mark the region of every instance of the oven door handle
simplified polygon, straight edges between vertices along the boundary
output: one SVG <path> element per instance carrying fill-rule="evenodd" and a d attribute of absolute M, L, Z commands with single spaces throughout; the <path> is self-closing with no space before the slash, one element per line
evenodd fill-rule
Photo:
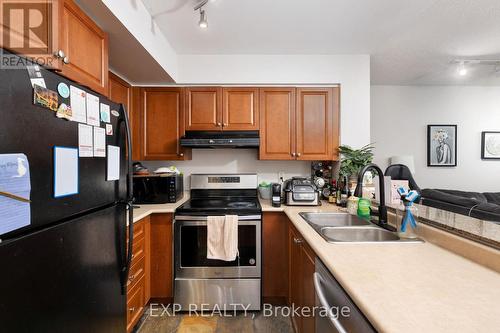
<path fill-rule="evenodd" d="M 202 221 L 206 222 L 208 218 L 207 216 L 196 216 L 180 215 L 176 215 L 174 220 L 181 221 Z M 249 215 L 247 216 L 239 216 L 238 219 L 240 221 L 260 221 L 261 219 L 261 215 Z"/>

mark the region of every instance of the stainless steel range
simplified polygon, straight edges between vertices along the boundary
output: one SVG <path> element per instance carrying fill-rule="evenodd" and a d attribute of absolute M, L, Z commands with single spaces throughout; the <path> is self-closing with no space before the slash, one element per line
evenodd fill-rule
<path fill-rule="evenodd" d="M 191 199 L 176 210 L 174 222 L 174 247 L 175 267 L 174 300 L 184 311 L 203 306 L 210 308 L 218 307 L 230 310 L 261 310 L 261 229 L 262 211 L 257 195 L 257 174 L 192 174 L 191 179 Z M 207 259 L 207 216 L 238 215 L 238 247 L 239 255 L 235 261 L 227 261 Z"/>

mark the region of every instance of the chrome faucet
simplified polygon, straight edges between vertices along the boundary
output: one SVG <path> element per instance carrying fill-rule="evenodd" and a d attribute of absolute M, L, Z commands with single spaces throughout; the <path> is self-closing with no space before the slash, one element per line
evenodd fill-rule
<path fill-rule="evenodd" d="M 394 227 L 390 226 L 387 221 L 387 208 L 385 204 L 385 197 L 384 174 L 380 168 L 380 167 L 373 163 L 367 165 L 361 169 L 358 175 L 357 185 L 354 194 L 354 196 L 361 198 L 362 196 L 363 179 L 366 172 L 370 170 L 374 170 L 378 175 L 380 197 L 378 209 L 378 217 L 378 221 L 373 219 L 370 221 L 387 230 L 392 231 L 397 231 Z"/>

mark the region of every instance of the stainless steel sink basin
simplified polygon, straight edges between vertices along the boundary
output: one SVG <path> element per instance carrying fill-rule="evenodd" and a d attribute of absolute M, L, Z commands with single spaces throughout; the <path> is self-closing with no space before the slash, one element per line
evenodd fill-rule
<path fill-rule="evenodd" d="M 322 227 L 320 233 L 327 241 L 332 242 L 376 242 L 399 241 L 400 237 L 396 234 L 387 230 L 377 227 Z"/>
<path fill-rule="evenodd" d="M 409 239 L 401 238 L 395 233 L 377 226 L 370 222 L 357 216 L 345 213 L 324 213 L 302 212 L 298 214 L 320 235 L 328 242 L 333 243 L 395 243 L 420 243 L 424 241 L 420 239 Z"/>
<path fill-rule="evenodd" d="M 333 227 L 356 226 L 368 226 L 372 224 L 368 221 L 363 219 L 357 216 L 345 213 L 322 213 L 306 212 L 302 212 L 298 214 L 307 222 L 314 227 Z"/>

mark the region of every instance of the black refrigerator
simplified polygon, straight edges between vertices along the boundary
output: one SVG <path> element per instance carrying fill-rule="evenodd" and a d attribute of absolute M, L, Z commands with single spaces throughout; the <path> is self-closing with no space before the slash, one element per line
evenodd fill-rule
<path fill-rule="evenodd" d="M 56 92 L 61 82 L 74 86 L 99 97 L 100 102 L 110 105 L 111 113 L 110 122 L 114 130 L 112 135 L 106 135 L 106 144 L 120 147 L 119 180 L 106 181 L 107 157 L 78 157 L 78 194 L 54 198 L 54 146 L 78 147 L 78 122 L 59 119 L 53 111 L 33 104 L 33 89 L 28 71 L 18 64 L 18 68 L 0 68 L 0 154 L 25 154 L 29 162 L 31 188 L 30 197 L 30 225 L 0 235 L 0 332 L 126 332 L 126 283 L 131 256 L 132 232 L 132 195 L 129 126 L 126 113 L 123 107 L 51 71 L 40 69 L 47 88 Z M 70 104 L 70 98 L 58 97 L 60 103 Z"/>

